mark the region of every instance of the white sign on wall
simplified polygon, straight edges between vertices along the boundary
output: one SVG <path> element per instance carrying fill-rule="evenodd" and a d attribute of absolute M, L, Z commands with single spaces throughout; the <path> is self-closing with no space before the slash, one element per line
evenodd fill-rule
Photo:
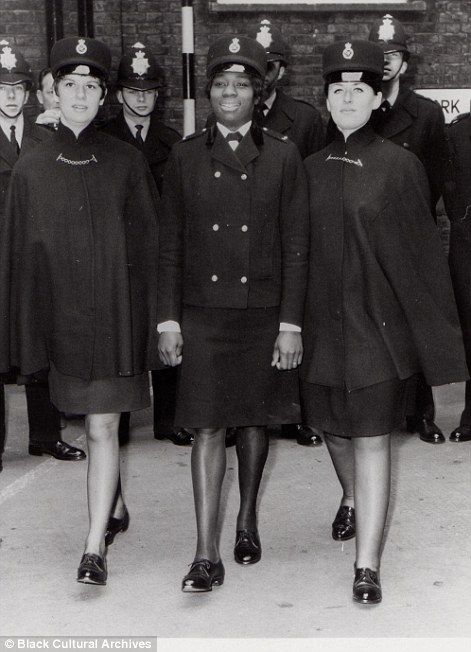
<path fill-rule="evenodd" d="M 433 100 L 442 108 L 446 123 L 450 123 L 460 114 L 471 111 L 471 88 L 457 89 L 449 89 L 415 89 L 415 92 Z"/>

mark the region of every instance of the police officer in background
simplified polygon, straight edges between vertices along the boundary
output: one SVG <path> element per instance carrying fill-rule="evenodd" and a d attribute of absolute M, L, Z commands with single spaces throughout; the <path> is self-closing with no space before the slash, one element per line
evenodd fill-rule
<path fill-rule="evenodd" d="M 48 137 L 47 132 L 38 128 L 24 116 L 23 110 L 28 100 L 33 81 L 31 69 L 20 50 L 7 40 L 0 40 L 0 217 L 3 217 L 6 195 L 13 167 L 21 155 L 31 150 Z M 36 455 L 48 454 L 60 460 L 73 461 L 85 458 L 84 451 L 69 445 L 60 438 L 60 414 L 50 402 L 48 383 L 44 378 L 29 378 L 25 384 L 29 429 L 29 454 Z M 0 471 L 2 466 L 1 459 L 5 442 L 5 403 L 3 382 L 0 382 Z"/>
<path fill-rule="evenodd" d="M 267 19 L 263 19 L 257 26 L 256 30 L 249 34 L 265 48 L 267 59 L 267 70 L 264 82 L 263 124 L 274 131 L 288 136 L 291 141 L 295 143 L 303 159 L 324 147 L 325 143 L 325 131 L 321 116 L 318 110 L 305 101 L 295 99 L 286 94 L 279 86 L 279 82 L 284 78 L 287 66 L 287 52 L 288 48 L 279 29 Z M 295 437 L 298 443 L 302 445 L 318 445 L 322 444 L 321 434 L 305 424 L 284 424 L 281 428 L 281 434 L 285 437 Z"/>
<path fill-rule="evenodd" d="M 154 55 L 144 44 L 138 41 L 124 53 L 119 65 L 116 96 L 123 110 L 102 128 L 105 132 L 131 144 L 142 152 L 146 158 L 159 191 L 161 194 L 163 173 L 172 145 L 180 139 L 180 134 L 159 120 L 154 111 L 158 96 L 158 89 L 162 84 Z M 173 424 L 174 420 L 177 371 L 174 367 L 152 371 L 152 379 L 154 402 L 154 435 L 156 439 L 170 439 L 175 445 L 189 445 L 192 441 L 192 435 L 184 429 L 174 429 Z M 120 422 L 120 442 L 125 443 L 129 438 L 130 413 L 123 413 Z"/>
<path fill-rule="evenodd" d="M 50 68 L 43 68 L 40 72 L 38 78 L 38 88 L 36 92 L 37 99 L 42 108 L 42 112 L 36 117 L 36 123 L 56 129 L 59 122 L 60 116 L 59 104 L 57 96 L 55 93 L 53 76 Z"/>
<path fill-rule="evenodd" d="M 471 368 L 471 113 L 466 113 L 455 119 L 447 129 L 447 133 L 449 145 L 449 168 L 444 193 L 445 206 L 450 223 L 450 238 L 449 257 L 450 267 L 457 305 L 463 332 L 468 368 Z M 467 380 L 465 394 L 465 408 L 461 416 L 460 425 L 450 434 L 450 442 L 471 441 L 471 382 Z"/>
<path fill-rule="evenodd" d="M 436 204 L 443 191 L 446 154 L 446 143 L 443 112 L 435 102 L 416 93 L 402 85 L 401 78 L 406 72 L 410 55 L 404 28 L 398 20 L 387 14 L 373 24 L 369 34 L 369 40 L 377 43 L 382 47 L 384 54 L 384 71 L 382 85 L 383 100 L 381 106 L 372 115 L 372 125 L 376 132 L 415 154 L 424 165 L 429 183 L 432 207 L 432 214 L 436 217 L 435 210 Z M 407 427 L 410 432 L 418 432 L 421 440 L 428 443 L 436 444 L 445 442 L 443 434 L 434 422 L 435 410 L 431 387 L 429 387 L 421 376 L 418 380 L 416 397 L 407 411 Z"/>

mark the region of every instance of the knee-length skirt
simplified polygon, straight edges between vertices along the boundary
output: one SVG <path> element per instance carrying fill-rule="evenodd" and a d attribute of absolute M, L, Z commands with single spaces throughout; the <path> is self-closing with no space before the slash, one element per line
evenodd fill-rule
<path fill-rule="evenodd" d="M 323 386 L 303 381 L 301 383 L 301 395 L 303 408 L 304 420 L 308 425 L 332 434 L 344 437 L 357 437 L 374 436 L 386 434 L 400 427 L 404 419 L 411 385 L 410 380 L 391 379 L 371 386 L 351 391 L 344 388 Z"/>
<path fill-rule="evenodd" d="M 180 427 L 207 428 L 220 428 L 238 426 L 258 426 L 300 422 L 299 384 L 297 370 L 281 371 L 271 366 L 274 345 L 279 331 L 279 308 L 259 308 L 237 309 L 185 307 L 182 316 L 183 354 L 178 387 L 175 424 Z"/>

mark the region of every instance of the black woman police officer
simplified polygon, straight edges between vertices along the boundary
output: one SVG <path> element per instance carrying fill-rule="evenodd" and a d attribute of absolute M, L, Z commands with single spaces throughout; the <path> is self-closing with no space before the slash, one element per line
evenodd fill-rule
<path fill-rule="evenodd" d="M 72 36 L 56 42 L 51 51 L 51 66 L 61 114 L 59 127 L 44 144 L 21 159 L 13 172 L 2 237 L 1 273 L 1 333 L 0 369 L 10 362 L 27 374 L 48 368 L 52 402 L 63 412 L 85 414 L 89 459 L 87 486 L 90 526 L 77 576 L 78 582 L 105 584 L 107 580 L 105 533 L 116 493 L 119 474 L 118 424 L 121 411 L 139 409 L 150 404 L 148 372 L 158 362 L 152 359 L 153 339 L 156 330 L 157 190 L 143 155 L 134 148 L 94 129 L 92 123 L 105 97 L 111 62 L 110 49 L 98 40 Z M 124 512 L 121 529 L 126 529 L 128 520 Z"/>
<path fill-rule="evenodd" d="M 461 335 L 446 258 L 430 212 L 428 186 L 424 169 L 417 157 L 376 134 L 369 123 L 372 111 L 380 106 L 383 54 L 377 43 L 349 40 L 328 45 L 322 58 L 328 109 L 337 128 L 337 138 L 326 148 L 305 160 L 310 196 L 311 226 L 310 264 L 303 337 L 305 352 L 300 371 L 304 406 L 309 423 L 322 430 L 343 490 L 341 506 L 332 527 L 333 538 L 343 540 L 355 535 L 350 522 L 345 522 L 343 511 L 356 510 L 356 554 L 353 600 L 365 604 L 380 603 L 382 596 L 379 575 L 381 546 L 390 493 L 390 434 L 404 419 L 409 378 L 422 371 L 430 384 L 437 385 L 463 380 L 467 374 Z"/>
<path fill-rule="evenodd" d="M 445 206 L 450 223 L 450 236 L 449 261 L 459 315 L 463 331 L 464 341 L 469 369 L 471 366 L 471 221 L 471 114 L 467 113 L 460 116 L 453 121 L 446 130 L 450 149 L 449 154 L 449 170 L 445 187 L 444 196 Z M 450 435 L 450 441 L 458 442 L 471 441 L 471 382 L 467 381 L 465 395 L 465 407 L 460 420 L 460 424 Z"/>
<path fill-rule="evenodd" d="M 180 134 L 159 120 L 154 111 L 158 95 L 158 88 L 162 85 L 155 57 L 148 47 L 138 41 L 124 53 L 119 63 L 116 94 L 123 111 L 102 127 L 104 131 L 140 149 L 146 158 L 160 194 L 161 193 L 163 173 L 172 145 L 180 139 Z M 152 379 L 154 402 L 154 436 L 158 439 L 168 438 L 178 445 L 190 445 L 193 439 L 189 432 L 173 429 L 177 375 L 175 368 L 152 371 Z M 126 441 L 129 437 L 129 413 L 123 413 L 120 422 L 120 441 Z"/>
<path fill-rule="evenodd" d="M 432 203 L 432 213 L 435 217 L 435 206 L 443 190 L 446 154 L 446 145 L 443 113 L 436 103 L 402 86 L 401 79 L 407 69 L 410 53 L 408 49 L 405 30 L 398 20 L 387 14 L 373 24 L 368 39 L 380 45 L 384 53 L 384 67 L 382 85 L 383 101 L 381 107 L 373 113 L 372 123 L 376 132 L 415 154 L 423 164 L 428 178 Z M 421 440 L 427 443 L 437 444 L 444 442 L 444 437 L 434 420 L 434 402 L 431 388 L 419 376 L 417 387 L 416 399 L 409 408 L 407 414 L 407 427 L 410 432 L 418 432 Z"/>
<path fill-rule="evenodd" d="M 235 560 L 242 565 L 260 561 L 261 549 L 256 516 L 256 498 L 268 451 L 265 425 L 300 422 L 297 370 L 302 355 L 301 326 L 307 270 L 308 228 L 306 184 L 299 151 L 287 138 L 261 127 L 258 109 L 266 67 L 265 51 L 259 43 L 242 35 L 223 36 L 210 47 L 207 60 L 207 90 L 215 120 L 212 127 L 186 139 L 173 147 L 165 173 L 160 243 L 158 308 L 161 334 L 158 346 L 163 361 L 173 366 L 182 362 L 180 382 L 177 396 L 176 424 L 196 429 L 192 455 L 192 472 L 198 536 L 195 558 L 182 584 L 183 591 L 208 591 L 225 580 L 218 544 L 218 509 L 226 462 L 225 429 L 239 425 L 236 444 L 241 500 L 236 529 Z"/>
<path fill-rule="evenodd" d="M 32 72 L 21 51 L 14 45 L 5 39 L 0 42 L 0 217 L 3 217 L 6 196 L 13 168 L 19 157 L 30 151 L 49 136 L 45 131 L 37 127 L 24 116 L 23 109 L 27 102 L 33 82 Z M 69 461 L 85 459 L 85 452 L 61 440 L 60 427 L 60 415 L 50 401 L 49 389 L 45 378 L 29 378 L 25 385 L 29 430 L 29 454 L 36 455 L 49 454 L 60 460 Z M 5 409 L 4 386 L 0 378 L 0 469 L 5 440 Z"/>

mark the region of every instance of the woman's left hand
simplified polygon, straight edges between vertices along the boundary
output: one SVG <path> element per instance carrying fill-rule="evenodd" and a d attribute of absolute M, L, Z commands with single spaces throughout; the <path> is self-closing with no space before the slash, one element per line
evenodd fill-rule
<path fill-rule="evenodd" d="M 292 331 L 280 331 L 275 343 L 274 348 L 271 365 L 276 367 L 280 370 L 288 370 L 296 368 L 302 362 L 303 350 L 301 333 Z"/>

